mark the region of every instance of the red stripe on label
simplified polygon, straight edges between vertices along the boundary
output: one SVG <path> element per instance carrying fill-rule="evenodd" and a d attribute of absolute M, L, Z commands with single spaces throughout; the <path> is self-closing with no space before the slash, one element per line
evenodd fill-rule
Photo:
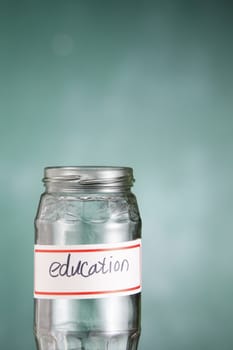
<path fill-rule="evenodd" d="M 141 243 L 130 246 L 127 246 L 110 248 L 106 248 L 88 249 L 66 249 L 35 249 L 35 252 L 38 253 L 68 253 L 66 252 L 73 253 L 79 253 L 98 252 L 109 251 L 124 250 L 136 248 L 138 248 L 142 245 L 140 244 Z"/>
<path fill-rule="evenodd" d="M 118 290 L 102 291 L 97 291 L 73 292 L 53 292 L 39 291 L 35 291 L 34 294 L 39 295 L 49 295 L 60 296 L 85 295 L 96 295 L 107 294 L 111 294 L 125 292 L 133 291 L 141 288 L 141 286 L 139 284 L 138 286 L 130 288 Z"/>

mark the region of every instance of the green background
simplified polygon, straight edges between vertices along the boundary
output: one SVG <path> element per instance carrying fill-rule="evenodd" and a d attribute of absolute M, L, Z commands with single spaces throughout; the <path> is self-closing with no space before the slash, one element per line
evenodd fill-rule
<path fill-rule="evenodd" d="M 128 165 L 134 168 L 136 180 L 134 191 L 137 195 L 143 221 L 143 264 L 144 278 L 141 350 L 179 350 L 230 350 L 233 346 L 232 202 L 233 148 L 233 6 L 231 1 L 90 1 L 72 0 L 42 1 L 0 1 L 0 173 L 1 187 L 0 202 L 1 224 L 0 285 L 0 348 L 6 350 L 20 349 L 29 350 L 35 349 L 32 331 L 33 242 L 33 222 L 40 194 L 43 190 L 41 181 L 44 165 Z"/>

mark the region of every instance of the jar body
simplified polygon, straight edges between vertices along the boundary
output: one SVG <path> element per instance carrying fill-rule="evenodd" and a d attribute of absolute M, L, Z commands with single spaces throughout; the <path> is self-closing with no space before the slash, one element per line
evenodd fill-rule
<path fill-rule="evenodd" d="M 34 305 L 34 330 L 38 350 L 127 350 L 136 350 L 140 333 L 140 293 L 122 296 L 109 295 L 101 298 L 77 299 L 44 299 L 36 298 Z M 41 197 L 37 215 L 35 221 L 35 244 L 55 246 L 101 244 L 118 243 L 132 241 L 141 237 L 141 222 L 136 199 L 130 190 L 125 191 L 105 192 L 91 190 L 79 191 L 57 191 L 45 192 Z"/>

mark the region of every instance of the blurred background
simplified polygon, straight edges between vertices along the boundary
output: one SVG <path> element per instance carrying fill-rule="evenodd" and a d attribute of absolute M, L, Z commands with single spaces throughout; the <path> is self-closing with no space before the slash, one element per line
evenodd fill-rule
<path fill-rule="evenodd" d="M 0 348 L 6 350 L 18 349 L 31 350 L 35 348 L 32 330 L 33 300 L 33 249 L 34 231 L 33 222 L 40 194 L 44 190 L 41 181 L 44 167 L 50 165 L 127 165 L 133 167 L 136 179 L 134 190 L 139 202 L 143 223 L 144 280 L 142 324 L 143 330 L 139 348 L 145 350 L 195 350 L 227 350 L 233 348 L 232 208 L 233 144 L 233 6 L 231 1 L 92 1 L 70 0 L 43 1 L 35 0 L 0 0 L 0 173 L 1 185 L 0 206 L 1 220 L 0 289 Z"/>

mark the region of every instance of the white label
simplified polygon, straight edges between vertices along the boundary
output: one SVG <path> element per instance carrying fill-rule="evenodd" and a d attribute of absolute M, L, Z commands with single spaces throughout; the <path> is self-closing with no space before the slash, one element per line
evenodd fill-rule
<path fill-rule="evenodd" d="M 128 295 L 135 294 L 141 291 L 141 239 L 131 241 L 112 244 L 78 245 L 67 245 L 63 246 L 51 245 L 35 245 L 34 252 L 34 298 L 50 298 L 54 299 L 61 298 L 71 298 L 75 299 L 86 298 L 98 298 L 113 295 Z"/>

